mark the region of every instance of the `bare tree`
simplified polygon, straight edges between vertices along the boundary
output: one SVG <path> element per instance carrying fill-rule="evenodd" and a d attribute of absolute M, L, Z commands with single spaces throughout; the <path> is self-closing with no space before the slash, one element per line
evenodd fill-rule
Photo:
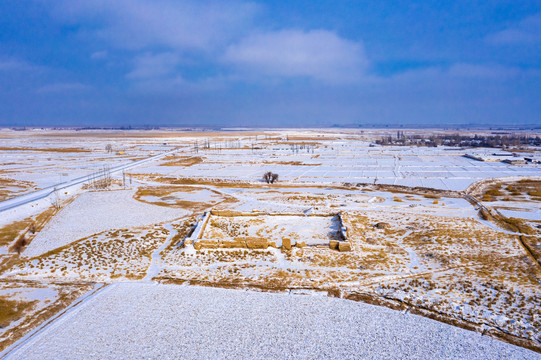
<path fill-rule="evenodd" d="M 51 201 L 51 205 L 57 210 L 59 210 L 61 207 L 60 199 L 59 197 L 57 188 L 55 186 L 54 191 L 54 193 L 53 193 Z"/>
<path fill-rule="evenodd" d="M 105 149 L 107 152 L 108 153 L 112 153 L 113 149 L 111 144 L 107 144 L 105 148 Z"/>
<path fill-rule="evenodd" d="M 268 171 L 263 175 L 263 179 L 269 184 L 271 184 L 277 181 L 279 177 L 279 175 Z"/>

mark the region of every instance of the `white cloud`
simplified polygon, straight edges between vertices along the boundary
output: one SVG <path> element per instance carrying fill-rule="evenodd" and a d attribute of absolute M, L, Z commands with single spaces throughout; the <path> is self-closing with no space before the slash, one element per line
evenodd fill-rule
<path fill-rule="evenodd" d="M 250 3 L 233 1 L 229 2 L 182 0 L 177 1 L 167 0 L 160 1 L 140 0 L 95 0 L 91 1 L 83 0 L 61 1 L 54 12 L 64 20 L 77 23 L 82 19 L 89 21 L 95 29 L 90 31 L 117 48 L 138 50 L 150 47 L 162 46 L 178 50 L 212 50 L 216 45 L 228 38 L 252 19 L 257 7 Z"/>
<path fill-rule="evenodd" d="M 490 35 L 487 39 L 489 42 L 498 45 L 528 44 L 541 42 L 541 13 L 525 18 L 516 25 L 499 32 Z"/>
<path fill-rule="evenodd" d="M 170 52 L 165 52 L 156 54 L 146 53 L 135 58 L 134 64 L 134 68 L 127 76 L 128 78 L 137 79 L 153 78 L 166 76 L 174 72 L 180 58 L 177 54 Z"/>
<path fill-rule="evenodd" d="M 109 48 L 91 55 L 91 59 L 102 59 L 121 49 L 131 50 L 125 55 L 134 57 L 128 64 L 133 63 L 133 67 L 126 76 L 130 79 L 175 78 L 181 76 L 175 71 L 187 65 L 194 64 L 195 60 L 209 62 L 218 67 L 225 66 L 234 73 L 225 74 L 229 79 L 270 78 L 304 77 L 330 83 L 356 83 L 364 76 L 368 63 L 362 44 L 342 38 L 333 32 L 325 30 L 287 30 L 253 33 L 255 16 L 259 10 L 259 6 L 243 0 L 224 2 L 209 0 L 164 0 L 160 1 L 140 0 L 95 0 L 90 2 L 85 0 L 63 0 L 55 9 L 55 13 L 62 21 L 79 25 L 81 29 L 80 35 L 91 41 L 105 42 Z"/>
<path fill-rule="evenodd" d="M 314 30 L 306 32 L 297 30 L 283 30 L 252 35 L 227 49 L 224 57 L 224 61 L 235 66 L 240 71 L 250 74 L 283 77 L 306 77 L 333 83 L 357 82 L 363 75 L 368 65 L 368 63 L 362 44 L 341 38 L 332 32 L 324 30 Z"/>

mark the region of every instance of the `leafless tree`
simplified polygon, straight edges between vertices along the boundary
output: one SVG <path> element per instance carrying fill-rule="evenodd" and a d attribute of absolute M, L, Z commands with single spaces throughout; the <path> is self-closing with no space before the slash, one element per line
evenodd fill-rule
<path fill-rule="evenodd" d="M 113 149 L 111 144 L 107 144 L 105 148 L 105 149 L 107 152 L 108 153 L 112 153 Z"/>
<path fill-rule="evenodd" d="M 52 194 L 51 205 L 57 210 L 59 210 L 61 207 L 60 199 L 58 193 L 58 189 L 57 191 L 56 187 L 55 187 L 53 195 Z"/>
<path fill-rule="evenodd" d="M 277 181 L 279 177 L 279 175 L 268 171 L 263 175 L 263 179 L 269 184 L 271 184 Z"/>

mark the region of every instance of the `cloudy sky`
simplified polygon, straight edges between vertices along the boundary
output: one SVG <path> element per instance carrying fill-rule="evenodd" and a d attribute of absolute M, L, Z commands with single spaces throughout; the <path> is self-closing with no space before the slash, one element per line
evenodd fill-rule
<path fill-rule="evenodd" d="M 350 0 L 247 1 L 163 0 L 1 0 L 0 5 L 0 126 L 119 126 L 123 125 L 194 126 L 244 126 L 283 127 L 347 125 L 433 126 L 474 125 L 541 125 L 541 0 L 480 1 Z"/>

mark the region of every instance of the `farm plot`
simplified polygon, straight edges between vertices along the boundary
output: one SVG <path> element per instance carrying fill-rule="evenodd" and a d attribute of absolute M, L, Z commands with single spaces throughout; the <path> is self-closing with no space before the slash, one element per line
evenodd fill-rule
<path fill-rule="evenodd" d="M 129 190 L 90 192 L 82 194 L 58 213 L 34 239 L 23 253 L 26 258 L 34 257 L 63 246 L 75 241 L 107 230 L 149 225 L 156 223 L 174 220 L 188 214 L 186 210 L 146 204 L 133 199 L 133 192 Z"/>
<path fill-rule="evenodd" d="M 154 226 L 128 230 L 124 229 L 106 232 L 91 236 L 77 242 L 24 261 L 5 272 L 3 276 L 9 278 L 51 279 L 97 281 L 109 281 L 117 279 L 142 279 L 146 274 L 151 262 L 151 256 L 164 242 L 169 234 L 168 230 L 159 224 Z"/>
<path fill-rule="evenodd" d="M 368 183 L 415 186 L 448 190 L 463 190 L 472 183 L 484 178 L 523 175 L 541 175 L 541 167 L 534 165 L 518 168 L 508 164 L 481 162 L 463 157 L 464 153 L 456 150 L 448 151 L 444 148 L 431 149 L 412 147 L 389 147 L 374 149 L 369 147 L 368 143 L 349 141 L 333 142 L 332 146 L 327 146 L 328 142 L 322 141 L 315 141 L 308 151 L 288 151 L 288 147 L 295 148 L 296 144 L 281 143 L 279 147 L 261 143 L 259 150 L 247 149 L 225 149 L 219 152 L 212 150 L 201 150 L 205 156 L 204 162 L 182 169 L 182 173 L 172 173 L 186 177 L 210 179 L 223 179 L 249 181 L 258 180 L 265 171 L 272 171 L 279 174 L 281 179 L 287 181 L 324 183 L 335 182 Z"/>
<path fill-rule="evenodd" d="M 132 160 L 142 156 L 148 156 L 147 152 L 131 151 L 127 154 L 119 155 L 118 150 L 126 151 L 130 144 L 115 145 L 115 151 L 106 151 L 106 147 L 109 141 L 101 141 L 97 139 L 90 141 L 82 141 L 78 139 L 62 138 L 48 138 L 46 133 L 36 138 L 23 138 L 15 137 L 2 140 L 4 146 L 0 148 L 0 173 L 5 172 L 13 181 L 17 181 L 19 186 L 24 185 L 31 185 L 20 189 L 16 194 L 12 193 L 10 197 L 24 193 L 34 189 L 40 189 L 51 186 L 82 176 L 88 175 L 105 167 L 110 168 L 121 164 L 125 164 Z"/>

